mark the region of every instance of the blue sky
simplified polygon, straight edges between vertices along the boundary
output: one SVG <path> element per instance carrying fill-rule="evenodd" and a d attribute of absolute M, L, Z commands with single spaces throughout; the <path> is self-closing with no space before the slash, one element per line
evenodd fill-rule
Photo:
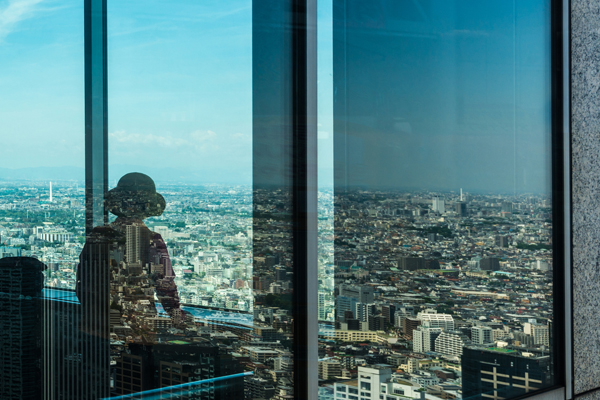
<path fill-rule="evenodd" d="M 319 141 L 320 183 L 326 187 L 332 182 L 333 110 L 340 110 L 340 88 L 345 85 L 355 131 L 350 131 L 347 150 L 352 184 L 384 186 L 484 190 L 548 191 L 549 187 L 549 49 L 547 37 L 548 0 L 517 1 L 499 0 L 433 0 L 375 0 L 367 2 L 348 2 L 348 76 L 333 82 L 332 0 L 319 1 Z M 152 175 L 175 176 L 182 171 L 192 171 L 199 182 L 251 183 L 252 147 L 252 0 L 180 0 L 176 3 L 153 0 L 113 1 L 109 1 L 109 160 L 113 174 L 135 169 Z M 0 168 L 84 166 L 83 1 L 66 0 L 0 0 L 0 135 L 3 149 Z"/>
<path fill-rule="evenodd" d="M 84 157 L 83 50 L 83 2 L 78 2 L 59 0 L 1 0 L 0 5 L 0 125 L 0 134 L 3 150 L 0 159 L 0 167 L 13 168 L 48 166 L 84 166 Z"/>
<path fill-rule="evenodd" d="M 170 2 L 152 0 L 111 1 L 108 8 L 109 56 L 109 154 L 112 163 L 195 170 L 206 176 L 208 180 L 236 180 L 251 183 L 252 137 L 252 9 L 250 0 L 208 1 L 185 0 L 177 2 L 177 8 Z"/>
<path fill-rule="evenodd" d="M 549 193 L 550 187 L 550 89 L 549 0 L 430 0 L 375 0 L 368 2 L 346 2 L 346 9 L 334 15 L 334 67 L 336 139 L 336 185 L 457 190 L 462 187 L 469 191 Z"/>
<path fill-rule="evenodd" d="M 228 180 L 251 183 L 252 85 L 252 10 L 250 0 L 209 1 L 179 0 L 176 7 L 170 2 L 152 0 L 134 1 L 109 1 L 108 15 L 109 99 L 109 165 L 128 164 L 139 170 L 154 171 L 158 168 L 200 171 L 204 181 Z M 84 167 L 84 140 L 83 1 L 47 0 L 5 0 L 0 2 L 0 116 L 3 147 L 12 149 L 0 158 L 0 167 L 8 168 L 72 166 Z"/>

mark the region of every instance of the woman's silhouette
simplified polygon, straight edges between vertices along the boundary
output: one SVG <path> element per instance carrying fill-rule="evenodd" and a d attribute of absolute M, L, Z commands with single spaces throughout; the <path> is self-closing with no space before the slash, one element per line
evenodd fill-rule
<path fill-rule="evenodd" d="M 143 222 L 145 218 L 162 215 L 166 205 L 164 198 L 156 192 L 155 184 L 149 176 L 139 173 L 129 173 L 119 180 L 117 187 L 107 193 L 105 203 L 108 210 L 118 218 L 108 226 L 96 227 L 88 237 L 80 258 L 77 274 L 76 292 L 82 307 L 81 330 L 90 335 L 107 338 L 111 333 L 123 340 L 150 344 L 156 341 L 156 334 L 153 330 L 152 318 L 156 317 L 155 301 L 158 300 L 169 315 L 173 326 L 180 326 L 184 319 L 184 314 L 180 308 L 174 273 L 165 242 L 159 234 L 151 231 Z"/>

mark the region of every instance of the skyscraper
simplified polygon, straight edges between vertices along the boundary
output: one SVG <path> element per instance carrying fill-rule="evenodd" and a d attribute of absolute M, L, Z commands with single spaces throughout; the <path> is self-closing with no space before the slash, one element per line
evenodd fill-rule
<path fill-rule="evenodd" d="M 25 257 L 7 257 L 0 260 L 0 399 L 41 399 L 42 383 L 41 356 L 41 320 L 42 316 L 41 295 L 44 279 L 42 271 L 47 267 L 36 259 Z"/>
<path fill-rule="evenodd" d="M 516 350 L 504 348 L 488 348 L 467 346 L 463 350 L 461 361 L 463 392 L 463 398 L 506 398 L 523 395 L 546 386 L 552 382 L 551 373 L 550 356 L 540 356 L 529 353 L 523 354 Z"/>
<path fill-rule="evenodd" d="M 471 340 L 473 344 L 479 344 L 492 343 L 493 341 L 492 328 L 485 326 L 475 326 L 471 328 Z"/>
<path fill-rule="evenodd" d="M 440 197 L 434 197 L 432 203 L 432 210 L 441 214 L 444 214 L 445 212 L 445 204 L 444 200 L 439 198 Z"/>

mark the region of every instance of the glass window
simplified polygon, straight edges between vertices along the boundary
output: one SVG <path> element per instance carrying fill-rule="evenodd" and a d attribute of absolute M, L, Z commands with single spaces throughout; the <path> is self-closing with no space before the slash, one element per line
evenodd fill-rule
<path fill-rule="evenodd" d="M 52 389 L 59 385 L 62 378 L 53 373 L 59 363 L 68 364 L 72 359 L 40 355 L 49 347 L 70 347 L 68 330 L 63 333 L 61 326 L 72 325 L 77 316 L 65 312 L 74 298 L 75 278 L 79 254 L 85 240 L 84 195 L 85 166 L 84 161 L 84 44 L 83 3 L 58 0 L 52 2 L 30 1 L 0 1 L 0 122 L 1 151 L 0 162 L 0 298 L 0 329 L 3 333 L 0 344 L 3 373 L 0 398 L 35 398 L 50 397 Z M 47 307 L 47 298 L 55 299 L 56 307 Z"/>
<path fill-rule="evenodd" d="M 553 268 L 558 265 L 553 256 L 552 159 L 550 17 L 550 0 L 538 0 L 525 2 L 421 0 L 355 2 L 336 0 L 319 2 L 319 97 L 320 161 L 333 170 L 320 181 L 321 233 L 321 281 L 319 301 L 323 298 L 321 339 L 334 338 L 336 343 L 321 341 L 321 347 L 350 356 L 361 355 L 366 360 L 357 372 L 375 372 L 382 383 L 402 382 L 404 394 L 441 384 L 454 386 L 465 398 L 481 395 L 508 398 L 555 385 L 553 326 Z M 332 231 L 327 231 L 326 211 L 333 201 Z M 327 309 L 327 298 L 336 299 L 331 309 Z M 326 198 L 328 187 L 333 189 L 333 200 Z M 332 240 L 333 256 L 326 240 Z"/>
<path fill-rule="evenodd" d="M 562 211 L 552 193 L 556 94 L 550 30 L 552 0 L 419 0 L 213 1 L 178 0 L 174 2 L 89 0 L 73 4 L 58 0 L 0 0 L 0 133 L 6 150 L 0 159 L 0 327 L 0 358 L 6 363 L 0 398 L 121 398 L 149 391 L 159 396 L 262 399 L 307 398 L 317 393 L 320 399 L 422 398 L 426 394 L 447 398 L 508 398 L 529 394 L 562 382 L 554 367 L 561 364 L 553 303 L 563 296 L 555 286 L 562 238 L 553 228 Z"/>
<path fill-rule="evenodd" d="M 0 56 L 3 61 L 0 66 L 0 110 L 2 146 L 5 150 L 0 160 L 0 258 L 23 256 L 37 258 L 45 264 L 45 285 L 53 288 L 74 289 L 78 255 L 84 241 L 84 136 L 82 132 L 84 121 L 83 16 L 83 4 L 60 1 L 52 8 L 35 1 L 31 2 L 4 2 L 1 7 L 0 40 Z"/>

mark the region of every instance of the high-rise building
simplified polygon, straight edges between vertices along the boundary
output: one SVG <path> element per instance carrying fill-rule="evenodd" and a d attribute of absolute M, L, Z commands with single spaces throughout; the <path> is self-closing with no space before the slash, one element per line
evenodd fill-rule
<path fill-rule="evenodd" d="M 509 201 L 504 201 L 503 203 L 502 201 L 501 211 L 505 213 L 512 213 L 513 209 L 513 203 Z"/>
<path fill-rule="evenodd" d="M 438 260 L 428 260 L 424 258 L 418 257 L 414 257 L 400 256 L 397 261 L 397 265 L 398 269 L 403 270 L 412 271 L 422 269 L 439 269 L 440 267 Z"/>
<path fill-rule="evenodd" d="M 460 217 L 464 217 L 467 216 L 467 205 L 466 203 L 461 201 L 462 202 L 455 203 L 455 210 L 456 214 Z"/>
<path fill-rule="evenodd" d="M 319 291 L 318 296 L 318 308 L 319 320 L 325 320 L 327 317 L 327 310 L 325 306 L 325 293 Z"/>
<path fill-rule="evenodd" d="M 441 214 L 444 214 L 445 212 L 445 204 L 444 200 L 439 198 L 440 197 L 434 197 L 432 203 L 432 210 Z"/>
<path fill-rule="evenodd" d="M 525 334 L 531 335 L 533 338 L 533 343 L 537 345 L 542 345 L 549 346 L 549 330 L 548 325 L 544 325 L 539 323 L 528 322 L 523 324 L 523 329 Z"/>
<path fill-rule="evenodd" d="M 480 260 L 479 266 L 480 264 L 480 269 L 484 271 L 496 271 L 500 270 L 500 268 L 499 259 L 495 257 L 485 257 Z"/>
<path fill-rule="evenodd" d="M 342 375 L 342 371 L 341 365 L 338 359 L 329 359 L 325 360 L 319 361 L 318 365 L 319 373 L 319 377 L 326 380 L 341 376 Z"/>
<path fill-rule="evenodd" d="M 475 326 L 471 328 L 471 342 L 474 344 L 484 344 L 493 342 L 493 332 L 491 327 L 485 326 Z"/>
<path fill-rule="evenodd" d="M 461 360 L 463 398 L 477 398 L 481 397 L 499 399 L 520 396 L 552 384 L 552 369 L 549 355 L 540 356 L 529 353 L 523 354 L 516 350 L 505 348 L 488 348 L 468 346 L 463 349 Z"/>
<path fill-rule="evenodd" d="M 505 248 L 508 247 L 509 241 L 507 236 L 505 236 L 499 235 L 495 237 L 495 242 L 496 246 Z"/>
<path fill-rule="evenodd" d="M 470 344 L 470 340 L 463 334 L 457 331 L 452 331 L 448 332 L 444 331 L 435 339 L 435 351 L 442 354 L 456 356 L 461 356 L 463 352 L 463 346 Z"/>
<path fill-rule="evenodd" d="M 413 333 L 413 352 L 418 353 L 422 353 L 424 352 L 423 339 L 423 330 L 419 328 L 414 330 L 413 329 L 412 335 Z"/>
<path fill-rule="evenodd" d="M 385 397 L 387 399 L 425 399 L 425 393 L 420 384 L 404 380 L 396 379 L 392 376 L 392 371 L 389 365 L 378 364 L 367 367 L 361 366 L 358 367 L 358 379 L 348 381 L 336 382 L 334 389 L 335 399 L 340 399 L 344 398 L 349 399 L 374 400 L 379 400 Z"/>
<path fill-rule="evenodd" d="M 399 271 L 400 270 L 412 271 L 420 269 L 425 269 L 425 258 L 415 257 L 400 256 L 397 263 Z"/>
<path fill-rule="evenodd" d="M 394 324 L 394 315 L 396 311 L 397 306 L 394 304 L 387 304 L 382 306 L 382 314 L 386 320 L 386 324 Z"/>
<path fill-rule="evenodd" d="M 368 330 L 371 331 L 382 331 L 386 329 L 386 319 L 381 315 L 369 315 L 368 318 Z"/>
<path fill-rule="evenodd" d="M 442 329 L 438 328 L 428 328 L 421 325 L 418 329 L 413 330 L 413 351 L 423 353 L 436 351 L 435 348 L 435 341 L 442 331 Z"/>
<path fill-rule="evenodd" d="M 126 225 L 126 252 L 125 254 L 126 260 L 129 265 L 134 264 L 139 264 L 143 267 L 149 260 L 148 249 L 150 241 L 150 231 L 142 225 Z"/>
<path fill-rule="evenodd" d="M 418 328 L 421 324 L 423 322 L 419 319 L 408 317 L 407 317 L 403 319 L 403 329 L 404 335 L 410 340 L 414 339 L 413 338 L 413 331 Z"/>
<path fill-rule="evenodd" d="M 358 299 L 359 302 L 364 303 L 373 303 L 374 297 L 374 291 L 373 287 L 365 285 L 340 285 L 340 296 L 350 297 L 353 298 Z"/>
<path fill-rule="evenodd" d="M 376 307 L 375 304 L 374 304 L 357 303 L 355 307 L 355 312 L 354 314 L 356 318 L 357 319 L 363 322 L 367 322 L 369 317 L 375 315 L 376 311 Z"/>
<path fill-rule="evenodd" d="M 0 259 L 0 399 L 15 399 L 36 400 L 41 398 L 42 382 L 41 349 L 42 317 L 41 296 L 44 279 L 42 271 L 47 267 L 36 259 L 25 257 L 10 257 Z"/>
<path fill-rule="evenodd" d="M 336 313 L 338 321 L 344 322 L 346 318 L 346 312 L 351 312 L 353 317 L 355 317 L 356 310 L 356 306 L 359 302 L 359 299 L 353 297 L 341 296 L 336 296 Z"/>
<path fill-rule="evenodd" d="M 422 321 L 422 325 L 426 327 L 435 328 L 441 328 L 442 330 L 449 331 L 454 330 L 455 326 L 453 317 L 449 314 L 445 314 L 433 312 L 419 312 L 416 318 Z"/>

